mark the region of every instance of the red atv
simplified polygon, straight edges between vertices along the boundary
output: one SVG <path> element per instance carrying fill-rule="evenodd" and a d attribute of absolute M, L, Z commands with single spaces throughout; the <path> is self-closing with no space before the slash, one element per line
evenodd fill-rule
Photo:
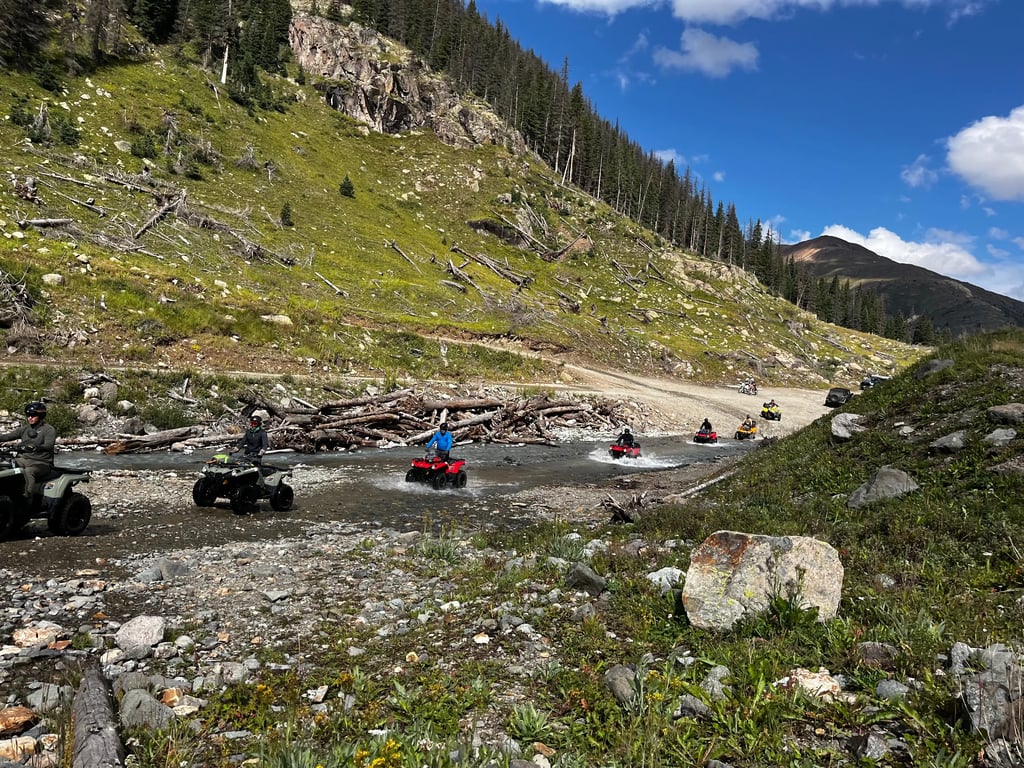
<path fill-rule="evenodd" d="M 447 488 L 464 488 L 467 482 L 467 474 L 464 468 L 466 463 L 463 459 L 452 458 L 444 459 L 435 455 L 413 459 L 411 468 L 407 472 L 405 478 L 406 482 L 416 482 L 428 484 L 438 491 Z"/>
<path fill-rule="evenodd" d="M 635 443 L 631 445 L 627 446 L 616 443 L 609 446 L 609 454 L 613 459 L 628 458 L 640 458 L 640 445 Z"/>
<path fill-rule="evenodd" d="M 700 430 L 695 433 L 693 440 L 694 443 L 703 444 L 718 444 L 718 439 L 717 432 L 704 430 Z"/>

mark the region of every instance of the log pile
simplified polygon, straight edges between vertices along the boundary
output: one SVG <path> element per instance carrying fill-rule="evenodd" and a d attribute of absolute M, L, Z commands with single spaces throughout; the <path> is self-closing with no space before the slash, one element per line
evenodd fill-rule
<path fill-rule="evenodd" d="M 239 397 L 244 404 L 238 420 L 223 428 L 200 425 L 167 430 L 143 436 L 123 435 L 114 440 L 101 441 L 106 454 L 149 452 L 166 449 L 187 450 L 237 444 L 243 426 L 254 411 L 263 416 L 273 449 L 291 449 L 303 453 L 401 445 L 421 445 L 427 443 L 441 422 L 446 422 L 456 444 L 484 442 L 498 443 L 556 445 L 558 430 L 613 431 L 635 421 L 637 405 L 621 401 L 560 398 L 545 394 L 527 396 L 487 393 L 446 398 L 402 388 L 388 393 L 328 401 L 318 405 L 294 398 L 287 407 L 252 390 Z M 69 446 L 76 441 L 62 441 Z"/>

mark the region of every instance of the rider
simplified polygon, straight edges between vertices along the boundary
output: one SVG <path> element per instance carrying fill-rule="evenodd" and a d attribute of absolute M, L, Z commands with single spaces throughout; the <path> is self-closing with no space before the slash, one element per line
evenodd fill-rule
<path fill-rule="evenodd" d="M 773 397 L 769 402 L 765 403 L 764 407 L 770 410 L 774 409 L 779 407 Z"/>
<path fill-rule="evenodd" d="M 27 404 L 25 408 L 26 424 L 11 431 L 0 435 L 0 442 L 12 441 L 20 438 L 22 442 L 15 464 L 23 469 L 25 481 L 24 486 L 24 495 L 30 500 L 36 488 L 53 469 L 56 431 L 53 426 L 45 423 L 47 408 L 43 402 L 35 401 Z"/>
<path fill-rule="evenodd" d="M 634 437 L 629 427 L 627 425 L 618 437 L 616 443 L 618 445 L 627 448 L 633 447 L 634 443 Z"/>
<path fill-rule="evenodd" d="M 752 418 L 750 415 L 747 415 L 745 419 L 742 423 L 741 427 L 748 430 L 753 428 L 756 422 Z"/>
<path fill-rule="evenodd" d="M 442 422 L 439 426 L 439 430 L 433 436 L 427 444 L 425 449 L 429 450 L 432 446 L 436 445 L 436 457 L 447 461 L 453 442 L 452 434 L 448 431 L 446 423 Z"/>
<path fill-rule="evenodd" d="M 709 419 L 705 417 L 702 423 L 699 431 L 705 433 L 709 433 L 713 431 L 712 425 Z"/>
<path fill-rule="evenodd" d="M 250 418 L 249 426 L 238 443 L 237 451 L 244 451 L 244 458 L 257 461 L 263 458 L 269 447 L 269 438 L 266 432 L 262 427 L 262 418 L 254 413 Z"/>

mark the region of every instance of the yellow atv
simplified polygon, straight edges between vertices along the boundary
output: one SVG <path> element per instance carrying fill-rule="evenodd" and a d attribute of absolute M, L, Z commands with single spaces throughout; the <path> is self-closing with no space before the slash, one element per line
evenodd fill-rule
<path fill-rule="evenodd" d="M 745 423 L 742 423 L 737 429 L 734 436 L 735 440 L 755 439 L 758 432 L 757 424 L 752 424 L 746 427 Z"/>

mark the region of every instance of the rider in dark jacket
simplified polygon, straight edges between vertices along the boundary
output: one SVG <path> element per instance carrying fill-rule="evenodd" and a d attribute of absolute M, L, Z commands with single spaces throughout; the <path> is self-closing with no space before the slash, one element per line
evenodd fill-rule
<path fill-rule="evenodd" d="M 269 438 L 266 432 L 262 427 L 262 418 L 255 414 L 250 417 L 250 426 L 243 435 L 239 442 L 237 450 L 244 451 L 244 457 L 253 460 L 259 460 L 264 456 L 269 447 Z"/>
<path fill-rule="evenodd" d="M 28 404 L 25 408 L 27 423 L 9 432 L 0 435 L 0 443 L 19 439 L 22 441 L 15 464 L 23 469 L 25 481 L 24 494 L 29 500 L 37 488 L 53 468 L 56 431 L 53 426 L 45 423 L 47 408 L 44 403 L 37 401 Z"/>
<path fill-rule="evenodd" d="M 634 437 L 629 427 L 624 427 L 623 432 L 617 437 L 617 445 L 628 448 L 634 447 Z"/>
<path fill-rule="evenodd" d="M 701 425 L 700 432 L 709 433 L 713 431 L 712 425 L 709 419 L 705 418 Z"/>

